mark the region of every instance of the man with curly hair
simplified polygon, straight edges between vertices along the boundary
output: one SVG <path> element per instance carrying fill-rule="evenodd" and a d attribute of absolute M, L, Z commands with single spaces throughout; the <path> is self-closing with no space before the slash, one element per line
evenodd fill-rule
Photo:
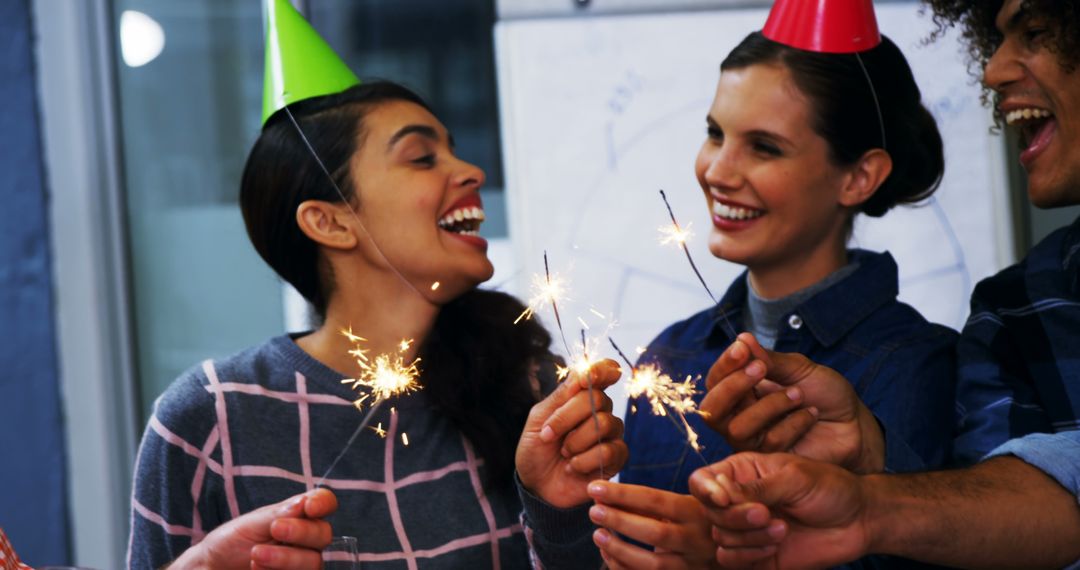
<path fill-rule="evenodd" d="M 960 341 L 957 404 L 959 424 L 953 452 L 958 465 L 977 464 L 957 470 L 911 474 L 855 475 L 839 467 L 782 453 L 743 453 L 693 473 L 692 493 L 708 507 L 719 562 L 726 567 L 782 568 L 823 567 L 853 560 L 868 554 L 890 554 L 932 563 L 963 567 L 1080 567 L 1080 219 L 1037 244 L 1023 261 L 980 283 L 973 294 L 971 314 Z M 1080 204 L 1080 0 L 926 0 L 940 29 L 959 27 L 1000 122 L 1018 133 L 1020 162 L 1026 172 L 1029 200 L 1043 208 Z M 753 339 L 744 339 L 743 346 L 728 351 L 709 374 L 723 377 L 718 386 L 747 386 L 749 353 L 761 355 L 770 381 L 803 387 L 802 394 L 827 393 L 847 385 L 839 374 L 793 355 L 762 353 Z M 732 415 L 758 413 L 779 417 L 764 408 L 765 398 L 747 408 L 748 394 L 728 388 Z M 776 449 L 787 449 L 805 433 L 781 433 L 789 423 L 777 422 L 761 437 Z M 803 406 L 829 405 L 807 399 Z"/>

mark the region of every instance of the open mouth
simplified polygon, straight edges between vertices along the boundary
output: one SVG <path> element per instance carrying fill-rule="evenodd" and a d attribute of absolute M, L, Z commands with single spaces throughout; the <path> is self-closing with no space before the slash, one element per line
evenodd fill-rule
<path fill-rule="evenodd" d="M 1056 131 L 1056 121 L 1054 115 L 1049 110 L 1032 107 L 1012 109 L 1005 114 L 1005 121 L 1008 126 L 1016 128 L 1018 132 L 1020 148 L 1022 152 L 1021 159 L 1025 161 L 1029 160 L 1044 149 L 1049 143 Z"/>
<path fill-rule="evenodd" d="M 765 214 L 764 210 L 755 209 L 743 206 L 736 206 L 727 204 L 713 200 L 712 213 L 716 216 L 722 219 L 732 221 L 743 221 L 755 219 Z"/>
<path fill-rule="evenodd" d="M 471 236 L 478 236 L 480 226 L 485 217 L 482 207 L 475 205 L 464 205 L 455 207 L 446 213 L 437 223 L 440 229 L 457 234 Z"/>

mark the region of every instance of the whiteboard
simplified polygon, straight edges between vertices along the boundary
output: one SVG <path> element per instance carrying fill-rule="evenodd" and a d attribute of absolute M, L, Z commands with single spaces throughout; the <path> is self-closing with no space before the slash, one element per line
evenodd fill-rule
<path fill-rule="evenodd" d="M 553 269 L 569 279 L 569 299 L 559 307 L 568 337 L 577 338 L 580 318 L 593 328 L 602 322 L 593 311 L 614 317 L 620 324 L 613 334 L 626 351 L 644 345 L 669 324 L 688 317 L 711 303 L 680 250 L 659 244 L 657 228 L 670 222 L 657 190 L 665 188 L 680 223 L 692 225 L 691 253 L 714 293 L 719 297 L 743 268 L 712 257 L 705 246 L 711 223 L 692 165 L 705 135 L 705 121 L 723 57 L 749 32 L 760 28 L 767 16 L 766 8 L 659 14 L 503 21 L 496 26 L 496 47 L 511 244 L 520 271 L 507 288 L 527 298 L 530 276 L 543 272 L 543 252 L 547 252 Z M 930 319 L 957 329 L 966 317 L 973 284 L 1011 262 L 1012 231 L 1008 214 L 1003 142 L 991 132 L 991 113 L 979 104 L 980 89 L 972 82 L 959 46 L 951 37 L 923 46 L 931 24 L 913 2 L 878 5 L 880 28 L 908 55 L 927 104 L 939 122 L 946 145 L 946 176 L 934 200 L 920 208 L 896 208 L 880 220 L 859 216 L 851 246 L 892 252 L 901 269 L 901 297 Z M 550 311 L 540 314 L 550 329 L 554 322 Z"/>

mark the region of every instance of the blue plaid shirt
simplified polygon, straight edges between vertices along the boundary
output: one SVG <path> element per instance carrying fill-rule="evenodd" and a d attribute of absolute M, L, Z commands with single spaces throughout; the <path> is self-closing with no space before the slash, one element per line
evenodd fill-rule
<path fill-rule="evenodd" d="M 1056 231 L 1034 247 L 1023 261 L 978 284 L 973 295 L 972 312 L 964 328 L 958 347 L 959 374 L 957 399 L 958 433 L 954 445 L 956 463 L 967 464 L 975 462 L 1006 441 L 1034 433 L 1055 433 L 1080 429 L 1080 262 L 1080 221 L 1079 217 L 1071 226 Z"/>
<path fill-rule="evenodd" d="M 805 301 L 785 318 L 774 349 L 783 352 L 798 352 L 843 374 L 882 424 L 886 437 L 886 469 L 899 472 L 931 469 L 947 462 L 953 425 L 956 332 L 928 322 L 915 309 L 898 301 L 897 265 L 890 254 L 853 250 L 849 255 L 860 265 L 854 273 Z M 705 462 L 693 452 L 670 418 L 651 415 L 647 403 L 639 399 L 628 402 L 625 437 L 631 456 L 620 476 L 623 482 L 688 493 L 688 475 L 701 466 L 721 460 L 732 453 L 732 449 L 696 415 L 686 418 L 700 435 Z M 697 376 L 699 391 L 704 392 L 705 374 L 733 339 L 725 318 L 739 331 L 748 294 L 745 274 L 733 283 L 719 304 L 667 328 L 649 346 L 638 362 L 656 363 L 675 379 Z"/>

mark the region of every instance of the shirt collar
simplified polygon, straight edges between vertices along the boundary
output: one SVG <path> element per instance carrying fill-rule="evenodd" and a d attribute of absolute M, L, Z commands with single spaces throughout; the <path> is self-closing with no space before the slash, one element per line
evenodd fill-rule
<path fill-rule="evenodd" d="M 866 318 L 881 307 L 894 301 L 898 294 L 898 269 L 895 261 L 889 252 L 879 253 L 855 249 L 848 251 L 852 262 L 858 263 L 858 267 L 851 275 L 807 300 L 795 309 L 806 327 L 820 344 L 827 347 L 834 345 Z M 712 311 L 713 322 L 710 338 L 726 338 L 731 336 L 724 320 L 725 315 L 737 331 L 741 329 L 741 309 L 748 293 L 745 271 L 729 288 L 720 302 Z"/>

